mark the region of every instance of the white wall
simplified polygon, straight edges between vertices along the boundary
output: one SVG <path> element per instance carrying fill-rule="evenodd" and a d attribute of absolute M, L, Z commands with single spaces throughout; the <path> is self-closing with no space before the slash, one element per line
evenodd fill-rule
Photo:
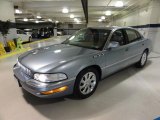
<path fill-rule="evenodd" d="M 64 29 L 65 33 L 68 35 L 70 35 L 74 33 L 78 30 L 86 27 L 86 25 L 84 24 L 73 24 L 73 28 L 71 28 L 67 25 L 69 24 L 62 24 L 60 27 L 60 29 Z"/>
<path fill-rule="evenodd" d="M 129 14 L 118 19 L 115 18 L 114 21 L 111 22 L 111 25 L 120 26 L 129 26 L 144 25 L 150 23 L 151 8 L 148 6 L 145 7 L 140 9 L 137 9 L 137 10 L 130 13 Z"/>
<path fill-rule="evenodd" d="M 114 19 L 110 24 L 110 25 L 115 26 L 137 26 L 151 24 L 160 24 L 160 0 L 152 0 L 149 5 L 144 7 L 131 12 L 131 13 L 120 18 L 114 18 Z M 143 28 L 143 27 L 138 29 L 145 37 L 150 39 L 152 40 L 153 50 L 155 52 L 156 52 L 160 53 L 160 27 L 151 27 Z"/>
<path fill-rule="evenodd" d="M 13 4 L 14 3 L 10 2 L 4 0 L 0 0 L 0 20 L 5 21 L 10 20 L 11 22 L 15 22 L 14 9 Z M 7 36 L 7 40 L 10 40 L 16 37 L 16 29 L 11 29 L 10 28 L 9 33 Z M 3 38 L 1 34 L 0 35 L 0 41 L 3 42 Z"/>
<path fill-rule="evenodd" d="M 15 22 L 14 10 L 13 3 L 11 2 L 9 2 L 5 0 L 4 1 L 0 0 L 0 20 L 4 21 L 8 20 L 12 20 L 10 21 Z"/>
<path fill-rule="evenodd" d="M 90 22 L 90 20 L 87 26 L 88 27 L 106 27 L 106 23 L 100 22 L 96 21 L 98 22 Z"/>

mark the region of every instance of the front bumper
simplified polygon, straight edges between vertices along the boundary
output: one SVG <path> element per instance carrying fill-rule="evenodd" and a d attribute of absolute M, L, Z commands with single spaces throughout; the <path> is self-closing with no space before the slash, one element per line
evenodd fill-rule
<path fill-rule="evenodd" d="M 27 91 L 32 94 L 38 97 L 45 98 L 55 98 L 65 96 L 73 93 L 74 84 L 75 80 L 75 78 L 70 79 L 58 82 L 52 83 L 43 83 L 33 79 L 28 76 L 24 73 L 22 72 L 20 67 L 14 66 L 13 70 L 14 74 L 14 75 L 20 86 Z M 49 95 L 45 95 L 41 94 L 41 92 L 48 91 L 62 87 L 67 85 L 68 89 L 62 92 L 54 93 Z"/>

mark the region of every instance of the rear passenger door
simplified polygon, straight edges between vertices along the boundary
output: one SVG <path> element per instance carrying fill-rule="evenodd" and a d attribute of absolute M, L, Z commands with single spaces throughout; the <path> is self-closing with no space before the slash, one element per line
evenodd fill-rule
<path fill-rule="evenodd" d="M 128 43 L 127 47 L 126 58 L 127 65 L 132 64 L 140 60 L 140 58 L 144 48 L 143 49 L 144 43 L 142 42 L 144 42 L 142 37 L 136 30 L 132 29 L 125 29 L 125 31 L 127 38 Z"/>

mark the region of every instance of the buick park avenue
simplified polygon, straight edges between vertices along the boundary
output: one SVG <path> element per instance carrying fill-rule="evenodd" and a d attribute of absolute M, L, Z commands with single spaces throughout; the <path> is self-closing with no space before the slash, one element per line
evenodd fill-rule
<path fill-rule="evenodd" d="M 13 69 L 14 75 L 20 86 L 25 90 L 34 95 L 38 97 L 45 98 L 53 98 L 65 96 L 71 94 L 79 98 L 86 98 L 92 95 L 95 91 L 97 87 L 99 81 L 109 75 L 121 69 L 133 64 L 140 68 L 144 67 L 147 61 L 147 57 L 151 50 L 151 44 L 150 40 L 145 38 L 136 30 L 132 28 L 128 27 L 115 27 L 97 28 L 91 27 L 89 28 L 81 29 L 71 36 L 66 40 L 60 44 L 53 45 L 32 50 L 25 53 L 19 56 L 16 64 L 15 64 Z"/>

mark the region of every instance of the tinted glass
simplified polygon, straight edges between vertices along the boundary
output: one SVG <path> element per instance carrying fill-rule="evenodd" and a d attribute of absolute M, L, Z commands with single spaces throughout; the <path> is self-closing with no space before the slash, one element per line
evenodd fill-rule
<path fill-rule="evenodd" d="M 63 43 L 77 46 L 89 48 L 96 49 L 102 49 L 110 33 L 110 30 L 97 29 L 87 28 L 88 29 L 84 29 L 80 30 L 73 35 L 67 40 L 64 42 Z"/>
<path fill-rule="evenodd" d="M 126 32 L 127 33 L 129 42 L 133 42 L 139 39 L 140 35 L 139 37 L 138 34 L 135 30 L 131 30 L 127 29 Z"/>
<path fill-rule="evenodd" d="M 122 30 L 118 30 L 114 32 L 112 36 L 110 41 L 113 42 L 111 41 L 116 42 L 118 42 L 120 46 L 121 45 L 124 45 L 125 43 L 125 38 L 123 34 Z"/>

